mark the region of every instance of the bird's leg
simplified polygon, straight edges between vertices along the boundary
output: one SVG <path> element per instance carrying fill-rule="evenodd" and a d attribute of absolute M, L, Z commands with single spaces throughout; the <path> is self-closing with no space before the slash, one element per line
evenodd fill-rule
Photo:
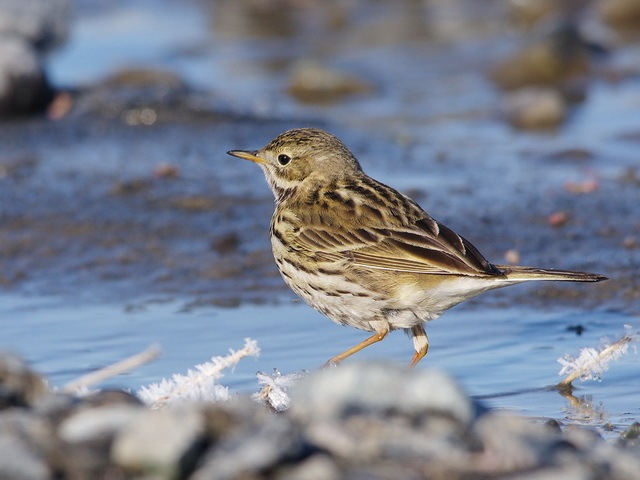
<path fill-rule="evenodd" d="M 413 367 L 427 354 L 429 345 L 428 338 L 425 331 L 424 326 L 421 324 L 411 328 L 411 332 L 413 339 L 414 347 L 416 351 L 413 356 L 410 362 L 409 366 Z"/>
<path fill-rule="evenodd" d="M 333 365 L 337 365 L 350 356 L 371 345 L 378 342 L 382 341 L 386 336 L 389 332 L 389 329 L 379 332 L 377 332 L 373 335 L 360 343 L 349 349 L 335 356 L 330 359 L 325 363 L 325 367 Z"/>

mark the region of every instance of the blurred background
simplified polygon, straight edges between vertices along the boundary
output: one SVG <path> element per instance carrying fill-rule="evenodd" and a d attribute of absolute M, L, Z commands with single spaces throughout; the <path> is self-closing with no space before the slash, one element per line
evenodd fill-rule
<path fill-rule="evenodd" d="M 240 346 L 246 336 L 258 339 L 263 356 L 237 371 L 228 384 L 240 390 L 253 390 L 256 371 L 311 369 L 363 338 L 364 333 L 340 328 L 297 301 L 280 280 L 269 250 L 268 225 L 274 202 L 259 169 L 224 154 L 232 148 L 258 148 L 289 127 L 316 126 L 335 133 L 352 149 L 368 173 L 412 196 L 432 215 L 469 239 L 492 261 L 597 271 L 612 277 L 607 283 L 585 286 L 539 285 L 492 293 L 455 309 L 428 327 L 433 346 L 425 363 L 454 373 L 473 394 L 489 396 L 496 406 L 557 418 L 583 415 L 555 393 L 500 395 L 556 382 L 558 357 L 620 334 L 625 324 L 638 330 L 640 239 L 638 148 L 640 144 L 640 3 L 636 0 L 349 0 L 1 0 L 0 13 L 0 347 L 21 353 L 56 385 L 157 342 L 166 353 L 161 360 L 114 382 L 134 389 Z M 625 381 L 638 368 L 638 356 L 628 356 L 599 384 L 590 384 L 586 404 L 607 404 L 585 421 L 622 425 L 639 418 L 638 388 Z M 362 352 L 362 357 L 408 361 L 412 346 L 402 334 Z"/>

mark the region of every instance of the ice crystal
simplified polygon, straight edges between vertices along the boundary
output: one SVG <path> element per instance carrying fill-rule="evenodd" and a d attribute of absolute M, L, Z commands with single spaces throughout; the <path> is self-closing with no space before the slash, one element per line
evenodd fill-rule
<path fill-rule="evenodd" d="M 612 343 L 606 343 L 599 349 L 591 347 L 582 348 L 577 358 L 570 354 L 566 354 L 557 361 L 563 366 L 558 374 L 566 377 L 558 384 L 565 387 L 578 378 L 583 381 L 588 380 L 600 380 L 603 373 L 607 371 L 611 362 L 617 360 L 623 355 L 627 353 L 629 345 L 638 340 L 638 334 L 632 332 L 630 327 L 627 325 L 625 333 L 621 338 Z"/>
<path fill-rule="evenodd" d="M 164 379 L 158 383 L 143 387 L 137 392 L 139 398 L 153 408 L 158 408 L 168 404 L 189 401 L 200 401 L 213 402 L 224 401 L 229 398 L 228 388 L 216 382 L 223 376 L 223 370 L 234 366 L 243 358 L 249 356 L 259 356 L 260 350 L 256 341 L 246 337 L 243 348 L 236 351 L 230 349 L 230 353 L 225 356 L 213 356 L 210 361 L 196 366 L 185 374 L 175 374 L 169 379 Z"/>
<path fill-rule="evenodd" d="M 260 385 L 262 385 L 262 389 L 251 397 L 255 400 L 264 401 L 276 411 L 283 411 L 288 409 L 290 405 L 290 398 L 288 392 L 289 388 L 297 382 L 302 377 L 308 372 L 304 371 L 283 375 L 275 368 L 272 375 L 261 372 L 257 372 L 256 376 Z"/>

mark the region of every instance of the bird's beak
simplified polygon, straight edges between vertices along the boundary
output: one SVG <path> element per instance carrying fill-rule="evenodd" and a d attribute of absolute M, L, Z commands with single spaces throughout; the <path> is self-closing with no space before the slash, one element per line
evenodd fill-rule
<path fill-rule="evenodd" d="M 259 164 L 266 163 L 266 160 L 257 156 L 258 151 L 232 150 L 227 152 L 227 154 L 240 158 L 254 162 Z"/>

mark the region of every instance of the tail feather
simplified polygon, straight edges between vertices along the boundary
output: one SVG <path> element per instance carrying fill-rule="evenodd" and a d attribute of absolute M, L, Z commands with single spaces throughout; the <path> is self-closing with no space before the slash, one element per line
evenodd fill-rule
<path fill-rule="evenodd" d="M 563 270 L 545 269 L 523 266 L 499 265 L 495 265 L 506 277 L 509 281 L 562 281 L 585 282 L 597 282 L 609 279 L 606 276 L 593 273 L 582 272 Z"/>

